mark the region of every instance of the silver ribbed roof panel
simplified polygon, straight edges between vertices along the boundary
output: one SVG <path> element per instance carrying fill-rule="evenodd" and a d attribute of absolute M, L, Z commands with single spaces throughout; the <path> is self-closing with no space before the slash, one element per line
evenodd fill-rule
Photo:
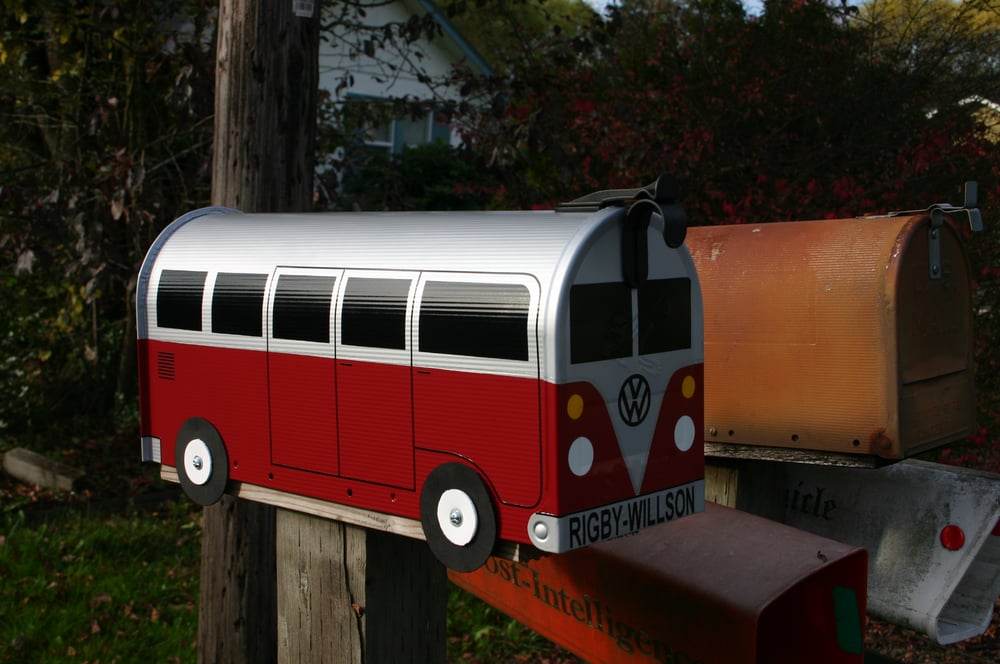
<path fill-rule="evenodd" d="M 148 338 L 148 294 L 154 275 L 165 269 L 228 272 L 270 273 L 277 267 L 319 267 L 353 269 L 530 274 L 539 284 L 543 327 L 552 321 L 554 302 L 548 302 L 553 290 L 557 299 L 561 289 L 552 285 L 570 278 L 590 243 L 616 223 L 612 221 L 623 213 L 620 208 L 609 208 L 592 213 L 526 212 L 404 212 L 243 214 L 233 209 L 214 207 L 192 211 L 173 222 L 155 239 L 140 270 L 137 298 L 138 338 Z"/>
<path fill-rule="evenodd" d="M 258 271 L 276 266 L 326 266 L 348 268 L 525 273 L 534 275 L 546 291 L 558 266 L 600 222 L 621 210 L 605 210 L 594 214 L 539 212 L 262 214 L 208 214 L 163 232 L 169 235 L 158 254 L 157 263 L 176 269 L 204 269 L 207 263 L 219 271 Z"/>

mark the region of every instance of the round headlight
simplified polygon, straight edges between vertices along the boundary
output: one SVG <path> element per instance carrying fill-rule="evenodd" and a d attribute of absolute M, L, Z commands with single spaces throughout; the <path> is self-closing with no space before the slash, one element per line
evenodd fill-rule
<path fill-rule="evenodd" d="M 696 429 L 694 421 L 690 416 L 684 415 L 677 422 L 675 426 L 674 435 L 675 444 L 680 451 L 686 451 L 690 449 L 695 441 Z"/>
<path fill-rule="evenodd" d="M 568 456 L 568 466 L 575 476 L 584 476 L 591 470 L 594 458 L 594 450 L 593 445 L 589 439 L 585 437 L 578 437 L 570 446 Z"/>

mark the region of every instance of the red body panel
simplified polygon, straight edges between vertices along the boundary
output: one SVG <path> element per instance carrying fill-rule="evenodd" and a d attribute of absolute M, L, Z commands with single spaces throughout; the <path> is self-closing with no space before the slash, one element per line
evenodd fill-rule
<path fill-rule="evenodd" d="M 191 417 L 200 416 L 209 420 L 225 441 L 241 441 L 239 445 L 227 446 L 231 464 L 241 472 L 255 471 L 266 476 L 270 455 L 268 440 L 267 377 L 266 354 L 258 352 L 147 340 L 140 342 L 140 353 L 146 347 L 148 365 L 153 373 L 149 377 L 149 419 L 142 434 L 161 437 L 163 463 L 173 467 L 175 438 L 182 424 Z M 173 372 L 168 376 L 155 368 L 163 365 L 168 357 L 172 359 Z M 236 470 L 231 470 L 231 476 L 236 479 Z"/>
<path fill-rule="evenodd" d="M 559 386 L 550 386 L 555 392 L 555 412 L 558 416 L 558 428 L 555 434 L 555 453 L 548 466 L 547 486 L 557 486 L 561 489 L 555 494 L 553 504 L 547 512 L 554 514 L 566 514 L 613 502 L 634 495 L 628 472 L 619 450 L 616 436 L 602 395 L 591 384 L 578 382 Z M 586 436 L 594 443 L 594 458 L 592 470 L 586 476 L 578 477 L 569 471 L 567 461 L 570 445 L 578 436 Z M 571 420 L 566 414 L 566 403 L 572 394 L 579 394 L 584 400 L 583 415 L 577 420 Z"/>
<path fill-rule="evenodd" d="M 413 410 L 417 447 L 460 454 L 466 458 L 483 474 L 502 503 L 533 508 L 541 499 L 541 445 L 539 390 L 539 381 L 535 379 L 419 368 L 414 370 Z"/>
<path fill-rule="evenodd" d="M 335 475 L 340 473 L 335 386 L 335 366 L 333 358 L 320 358 L 291 354 L 271 353 L 268 358 L 270 397 L 271 446 L 273 464 Z"/>
<path fill-rule="evenodd" d="M 697 364 L 674 372 L 664 394 L 664 401 L 660 411 L 643 482 L 641 492 L 646 493 L 676 484 L 679 478 L 696 478 L 701 476 L 704 467 L 703 456 L 703 412 L 704 408 L 703 389 L 703 364 Z M 695 427 L 694 441 L 690 449 L 680 452 L 674 442 L 674 425 L 684 414 L 691 418 Z M 686 377 L 693 378 L 694 391 L 687 396 L 684 392 L 683 385 Z"/>
<path fill-rule="evenodd" d="M 349 360 L 337 362 L 337 407 L 342 476 L 407 489 L 414 488 L 413 412 L 411 397 L 411 367 Z"/>
<path fill-rule="evenodd" d="M 478 471 L 493 494 L 501 540 L 528 543 L 527 524 L 533 512 L 561 515 L 597 507 L 635 496 L 605 401 L 591 384 L 580 382 L 559 386 L 534 379 L 333 359 L 140 339 L 140 363 L 148 369 L 143 376 L 143 435 L 161 438 L 162 464 L 174 467 L 174 449 L 179 428 L 189 417 L 203 417 L 216 427 L 229 453 L 231 480 L 419 520 L 419 493 L 428 474 L 444 462 L 463 460 Z M 642 493 L 701 479 L 701 395 L 682 396 L 683 378 L 691 376 L 701 390 L 701 364 L 677 370 L 667 387 L 650 452 Z M 591 472 L 580 478 L 568 470 L 569 444 L 582 435 L 594 442 L 595 457 Z M 680 416 L 689 415 L 699 426 L 694 446 L 683 452 L 675 446 L 673 427 Z M 584 415 L 573 421 L 566 412 L 567 399 L 574 393 L 584 397 Z M 157 370 L 168 359 L 171 371 Z"/>

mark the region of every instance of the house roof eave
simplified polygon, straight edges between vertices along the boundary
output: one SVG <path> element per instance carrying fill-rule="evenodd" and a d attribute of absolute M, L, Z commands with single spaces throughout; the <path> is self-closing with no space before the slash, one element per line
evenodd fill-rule
<path fill-rule="evenodd" d="M 454 24 L 448 18 L 433 0 L 416 0 L 420 7 L 428 14 L 432 16 L 435 21 L 441 28 L 443 32 L 459 49 L 470 65 L 480 74 L 484 76 L 491 76 L 495 73 L 483 56 L 465 38 Z"/>

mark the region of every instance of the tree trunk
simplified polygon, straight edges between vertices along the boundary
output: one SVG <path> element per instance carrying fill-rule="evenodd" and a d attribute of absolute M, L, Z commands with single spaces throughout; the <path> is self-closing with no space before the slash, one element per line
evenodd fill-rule
<path fill-rule="evenodd" d="M 212 203 L 251 212 L 303 211 L 311 208 L 315 117 L 318 82 L 319 19 L 314 2 L 313 16 L 295 16 L 291 0 L 221 0 L 218 27 Z M 255 662 L 268 663 L 276 661 L 275 528 L 274 508 L 225 496 L 219 504 L 205 509 L 202 554 L 198 660 L 207 664 Z"/>

